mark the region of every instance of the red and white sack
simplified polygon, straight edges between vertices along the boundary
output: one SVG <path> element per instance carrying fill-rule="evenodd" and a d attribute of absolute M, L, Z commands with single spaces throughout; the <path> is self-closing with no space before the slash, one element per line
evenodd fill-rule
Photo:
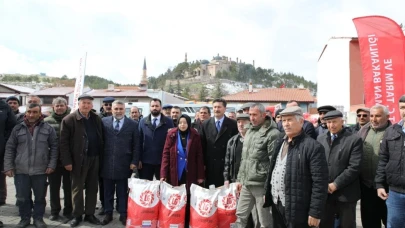
<path fill-rule="evenodd" d="M 174 187 L 169 184 L 163 181 L 160 186 L 160 197 L 161 201 L 160 206 L 158 228 L 174 228 L 172 227 L 180 228 L 185 228 L 185 215 L 186 211 L 187 195 L 186 186 L 184 185 Z"/>
<path fill-rule="evenodd" d="M 220 190 L 214 188 L 206 189 L 194 184 L 192 184 L 190 188 L 191 197 L 190 200 L 190 227 L 195 228 L 214 228 L 218 227 L 217 206 L 217 198 Z"/>
<path fill-rule="evenodd" d="M 238 198 L 237 197 L 237 188 L 235 183 L 231 183 L 230 185 L 229 183 L 229 188 L 224 187 L 223 185 L 218 196 L 218 227 L 221 228 L 228 228 L 235 225 L 236 219 L 237 219 L 236 215 L 237 203 Z"/>
<path fill-rule="evenodd" d="M 159 193 L 160 181 L 158 180 L 152 181 L 139 179 L 135 178 L 131 178 L 128 184 L 130 190 L 128 199 L 127 220 L 126 228 L 134 228 L 149 227 L 156 228 L 158 220 L 159 212 Z"/>

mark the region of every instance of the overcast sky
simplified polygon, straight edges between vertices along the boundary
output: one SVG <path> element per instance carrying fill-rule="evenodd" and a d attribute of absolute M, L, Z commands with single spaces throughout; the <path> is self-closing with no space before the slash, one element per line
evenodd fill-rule
<path fill-rule="evenodd" d="M 132 1 L 36 0 L 0 0 L 0 73 L 11 73 L 34 74 L 43 72 L 51 76 L 61 76 L 65 74 L 74 78 L 78 73 L 80 55 L 88 51 L 86 74 L 96 75 L 122 83 L 139 83 L 142 72 L 143 58 L 147 58 L 148 76 L 157 76 L 178 63 L 184 61 L 184 55 L 187 51 L 189 61 L 204 59 L 211 60 L 213 56 L 218 54 L 227 56 L 234 60 L 238 57 L 248 64 L 255 60 L 255 67 L 272 68 L 276 71 L 288 71 L 312 81 L 316 81 L 317 60 L 328 39 L 333 36 L 357 36 L 351 18 L 369 15 L 383 15 L 391 18 L 399 23 L 404 22 L 405 0 L 360 0 L 356 1 L 342 0 L 331 1 L 311 0 L 235 0 L 224 1 L 218 0 L 193 1 L 189 0 Z"/>

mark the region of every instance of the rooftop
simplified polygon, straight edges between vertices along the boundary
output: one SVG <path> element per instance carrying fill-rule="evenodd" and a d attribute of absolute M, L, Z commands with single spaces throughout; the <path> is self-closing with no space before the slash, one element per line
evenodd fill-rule
<path fill-rule="evenodd" d="M 149 97 L 146 91 L 127 90 L 116 89 L 114 90 L 101 89 L 97 90 L 93 90 L 87 93 L 90 95 L 94 97 L 105 97 L 110 96 L 115 98 L 118 97 Z"/>
<path fill-rule="evenodd" d="M 32 95 L 43 96 L 65 96 L 69 94 L 74 92 L 74 87 L 50 87 L 52 88 L 48 88 L 31 93 Z M 89 91 L 90 89 L 89 87 L 85 87 L 84 89 L 83 87 L 83 91 Z"/>
<path fill-rule="evenodd" d="M 314 102 L 314 98 L 311 93 L 308 89 L 296 88 L 265 88 L 261 89 L 253 89 L 253 92 L 249 93 L 249 91 L 245 90 L 241 92 L 225 96 L 223 98 L 228 101 L 247 102 L 286 102 L 290 100 L 295 100 L 299 102 L 303 102 L 312 103 Z"/>
<path fill-rule="evenodd" d="M 29 94 L 35 91 L 36 90 L 31 88 L 20 86 L 8 84 L 0 83 L 0 86 L 2 86 L 20 93 L 25 93 Z"/>

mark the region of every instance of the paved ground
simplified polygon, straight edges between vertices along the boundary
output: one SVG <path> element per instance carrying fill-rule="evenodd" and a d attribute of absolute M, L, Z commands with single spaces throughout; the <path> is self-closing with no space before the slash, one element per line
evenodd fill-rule
<path fill-rule="evenodd" d="M 0 221 L 4 222 L 4 227 L 14 227 L 20 221 L 20 217 L 18 215 L 18 207 L 15 206 L 15 189 L 14 182 L 13 178 L 7 178 L 8 196 L 6 205 L 0 207 Z M 65 224 L 60 221 L 51 221 L 47 219 L 50 215 L 50 207 L 48 203 L 45 213 L 44 220 L 48 227 L 70 227 L 69 223 Z M 118 221 L 119 215 L 117 212 L 114 212 L 114 219 L 111 223 L 104 227 L 125 227 Z M 102 227 L 101 225 L 97 226 L 90 224 L 86 222 L 82 222 L 80 226 L 77 226 L 82 228 L 89 227 Z M 357 210 L 357 227 L 361 227 L 360 213 L 359 204 Z M 102 216 L 95 215 L 101 220 Z M 49 195 L 46 200 L 49 202 Z M 63 196 L 63 192 L 61 190 L 61 196 Z M 30 225 L 29 227 L 34 227 L 34 225 Z M 63 201 L 62 204 L 63 206 Z"/>
<path fill-rule="evenodd" d="M 20 217 L 18 215 L 18 207 L 15 206 L 15 189 L 14 182 L 13 178 L 7 178 L 7 186 L 8 192 L 7 190 L 8 195 L 6 205 L 0 207 L 0 221 L 4 222 L 4 227 L 14 227 L 20 221 Z M 70 227 L 69 223 L 63 225 L 62 221 L 51 221 L 47 218 L 50 216 L 49 195 L 48 193 L 47 200 L 47 205 L 44 217 L 44 220 L 48 227 Z M 86 227 L 124 227 L 119 220 L 119 214 L 115 211 L 113 217 L 114 217 L 113 221 L 109 224 L 105 226 L 96 226 L 86 222 L 82 222 L 79 227 L 85 228 Z M 35 227 L 31 220 L 31 225 L 27 227 Z M 102 216 L 95 215 L 101 220 Z M 63 191 L 61 191 L 61 196 L 63 196 Z M 62 204 L 63 206 L 63 199 Z M 96 212 L 97 214 L 97 209 Z"/>

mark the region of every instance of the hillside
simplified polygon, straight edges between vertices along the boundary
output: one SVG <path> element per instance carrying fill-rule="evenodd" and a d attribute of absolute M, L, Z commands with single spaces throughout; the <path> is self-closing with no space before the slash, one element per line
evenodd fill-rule
<path fill-rule="evenodd" d="M 222 96 L 239 92 L 248 88 L 250 80 L 254 88 L 274 87 L 297 88 L 308 88 L 316 97 L 317 84 L 311 81 L 306 80 L 302 77 L 289 72 L 277 72 L 273 69 L 265 69 L 260 67 L 256 68 L 251 64 L 239 63 L 232 61 L 227 62 L 229 65 L 229 70 L 218 71 L 214 77 L 208 76 L 195 76 L 195 69 L 199 70 L 203 64 L 207 64 L 208 60 L 203 60 L 204 63 L 197 61 L 191 63 L 187 62 L 177 64 L 173 69 L 169 69 L 164 73 L 156 77 L 149 77 L 149 88 L 160 89 L 192 99 L 201 101 L 205 101 Z M 226 57 L 219 58 L 229 61 Z"/>
<path fill-rule="evenodd" d="M 75 78 L 70 79 L 65 75 L 61 77 L 52 77 L 36 75 L 21 75 L 9 74 L 5 74 L 0 77 L 0 82 L 8 83 L 13 84 L 17 84 L 28 87 L 38 87 L 42 88 L 49 87 L 55 87 L 59 86 L 74 87 L 75 85 Z M 103 89 L 107 88 L 109 84 L 120 85 L 110 80 L 109 80 L 96 76 L 90 75 L 86 75 L 84 81 L 84 85 L 94 89 Z"/>
<path fill-rule="evenodd" d="M 290 72 L 277 72 L 273 69 L 266 69 L 260 67 L 256 68 L 251 64 L 240 63 L 232 62 L 229 71 L 219 71 L 215 77 L 215 79 L 224 79 L 236 82 L 247 83 L 251 80 L 254 87 L 280 87 L 291 88 L 302 87 L 310 89 L 314 95 L 316 94 L 317 84 L 311 81 L 306 80 L 301 76 L 296 75 Z M 180 63 L 173 68 L 173 70 L 169 69 L 164 73 L 156 77 L 149 77 L 149 88 L 162 88 L 166 90 L 168 89 L 166 80 L 181 80 L 185 79 L 184 75 L 188 72 L 192 71 L 201 64 L 197 61 L 196 62 L 190 63 L 186 62 Z"/>

